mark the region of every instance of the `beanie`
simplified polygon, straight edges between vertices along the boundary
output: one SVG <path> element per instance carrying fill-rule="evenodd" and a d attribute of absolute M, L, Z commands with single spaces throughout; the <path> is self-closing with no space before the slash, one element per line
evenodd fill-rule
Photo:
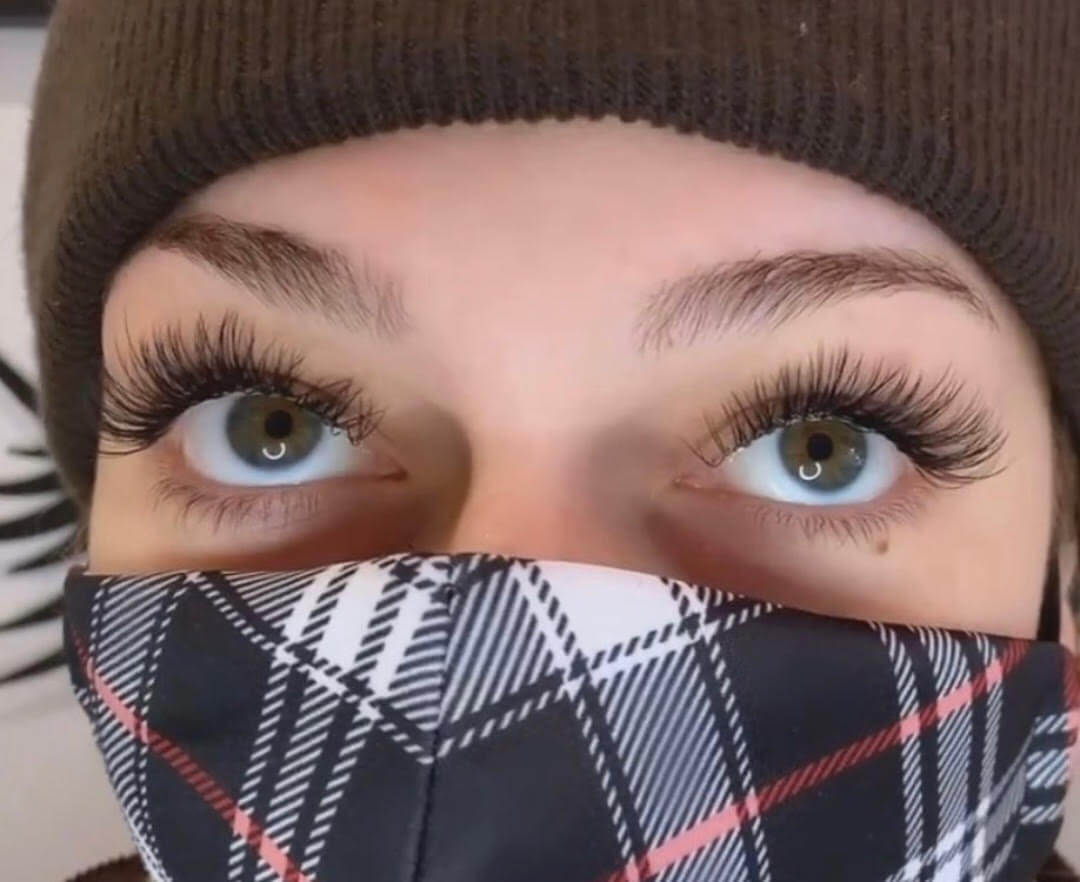
<path fill-rule="evenodd" d="M 840 174 L 924 213 L 971 255 L 1012 301 L 1041 348 L 1055 401 L 1076 438 L 1080 430 L 1080 8 L 1076 0 L 127 0 L 59 0 L 51 21 L 33 104 L 23 205 L 23 246 L 39 367 L 41 415 L 62 482 L 85 513 L 92 490 L 99 414 L 103 294 L 118 266 L 146 233 L 187 195 L 228 172 L 269 157 L 396 128 L 464 121 L 616 116 L 701 134 Z"/>

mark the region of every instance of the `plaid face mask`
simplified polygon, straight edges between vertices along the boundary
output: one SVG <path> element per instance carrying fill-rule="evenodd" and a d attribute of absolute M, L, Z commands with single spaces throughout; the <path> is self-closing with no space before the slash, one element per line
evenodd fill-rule
<path fill-rule="evenodd" d="M 1058 643 L 840 619 L 798 611 L 723 590 L 606 566 L 476 554 L 401 554 L 285 572 L 186 571 L 134 576 L 90 575 L 76 566 L 66 576 L 65 648 L 76 694 L 89 719 L 145 866 L 157 882 L 352 882 L 629 882 L 971 880 L 1031 882 L 1057 837 L 1078 720 L 1074 657 Z"/>

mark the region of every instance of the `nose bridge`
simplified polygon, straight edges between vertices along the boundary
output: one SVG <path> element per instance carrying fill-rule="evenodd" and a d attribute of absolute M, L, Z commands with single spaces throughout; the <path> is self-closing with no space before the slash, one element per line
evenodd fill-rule
<path fill-rule="evenodd" d="M 590 473 L 590 467 L 574 460 L 569 451 L 534 445 L 525 450 L 476 463 L 467 493 L 452 524 L 432 549 L 448 553 L 481 552 L 536 559 L 573 561 L 649 571 L 663 566 L 663 561 L 643 530 L 634 526 L 645 523 L 634 510 L 633 493 L 611 495 L 601 488 Z"/>
<path fill-rule="evenodd" d="M 622 418 L 623 389 L 635 381 L 612 368 L 615 358 L 601 358 L 588 347 L 587 335 L 578 328 L 574 333 L 524 334 L 509 347 L 489 346 L 471 354 L 456 349 L 446 368 L 469 457 L 467 482 L 452 511 L 452 521 L 441 520 L 426 537 L 433 550 L 455 553 L 476 551 L 539 559 L 558 559 L 628 566 L 644 562 L 627 551 L 639 544 L 625 528 L 630 506 L 612 486 L 614 467 L 610 456 L 618 454 L 619 471 L 631 475 L 610 428 Z M 626 494 L 633 494 L 632 478 L 625 486 Z"/>
<path fill-rule="evenodd" d="M 539 449 L 535 446 L 514 456 L 504 456 L 477 464 L 466 496 L 443 550 L 450 552 L 482 551 L 513 556 L 540 557 L 586 554 L 598 549 L 601 526 L 590 514 L 593 502 L 588 496 L 588 489 L 570 477 L 571 468 L 566 456 L 555 451 Z"/>

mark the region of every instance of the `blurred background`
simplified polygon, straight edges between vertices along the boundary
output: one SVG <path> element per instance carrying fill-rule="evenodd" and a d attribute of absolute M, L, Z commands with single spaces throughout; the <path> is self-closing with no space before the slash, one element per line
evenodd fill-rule
<path fill-rule="evenodd" d="M 88 725 L 74 699 L 60 655 L 59 597 L 65 569 L 76 559 L 63 557 L 63 544 L 71 533 L 73 512 L 57 485 L 33 408 L 36 373 L 29 313 L 25 304 L 23 270 L 20 252 L 20 194 L 30 99 L 44 41 L 43 18 L 31 16 L 33 2 L 0 0 L 0 863 L 3 882 L 62 882 L 95 864 L 135 851 L 109 786 Z"/>
<path fill-rule="evenodd" d="M 36 371 L 20 248 L 20 197 L 31 97 L 44 42 L 45 0 L 0 0 L 0 854 L 3 882 L 62 882 L 95 864 L 135 851 L 109 787 L 85 717 L 74 701 L 60 654 L 59 598 L 64 571 L 76 559 L 63 557 L 62 547 L 72 528 L 72 509 L 59 489 L 44 447 L 41 428 L 34 414 Z M 1068 860 L 1080 865 L 1080 786 L 1075 786 L 1060 845 Z"/>

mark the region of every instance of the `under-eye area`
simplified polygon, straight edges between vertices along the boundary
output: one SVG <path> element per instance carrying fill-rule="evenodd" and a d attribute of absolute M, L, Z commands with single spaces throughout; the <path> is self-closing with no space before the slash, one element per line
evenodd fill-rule
<path fill-rule="evenodd" d="M 703 408 L 701 425 L 692 436 L 669 438 L 694 454 L 685 471 L 672 475 L 672 486 L 716 497 L 716 505 L 726 505 L 734 494 L 756 502 L 756 515 L 800 527 L 807 540 L 826 531 L 852 539 L 872 539 L 892 523 L 912 520 L 928 495 L 998 475 L 1006 433 L 991 410 L 951 371 L 929 378 L 909 368 L 858 354 L 848 345 L 820 348 L 757 379 L 748 389 L 732 389 L 714 406 Z M 199 316 L 188 334 L 179 323 L 164 325 L 150 340 L 128 340 L 118 368 L 105 370 L 101 428 L 103 456 L 152 450 L 161 465 L 152 493 L 187 517 L 210 518 L 215 529 L 235 528 L 251 517 L 261 526 L 312 516 L 321 491 L 336 479 L 353 479 L 358 494 L 366 481 L 408 482 L 408 465 L 379 455 L 377 431 L 387 412 L 351 377 L 314 376 L 306 372 L 304 353 L 279 340 L 261 341 L 256 326 L 233 311 L 213 317 Z"/>

